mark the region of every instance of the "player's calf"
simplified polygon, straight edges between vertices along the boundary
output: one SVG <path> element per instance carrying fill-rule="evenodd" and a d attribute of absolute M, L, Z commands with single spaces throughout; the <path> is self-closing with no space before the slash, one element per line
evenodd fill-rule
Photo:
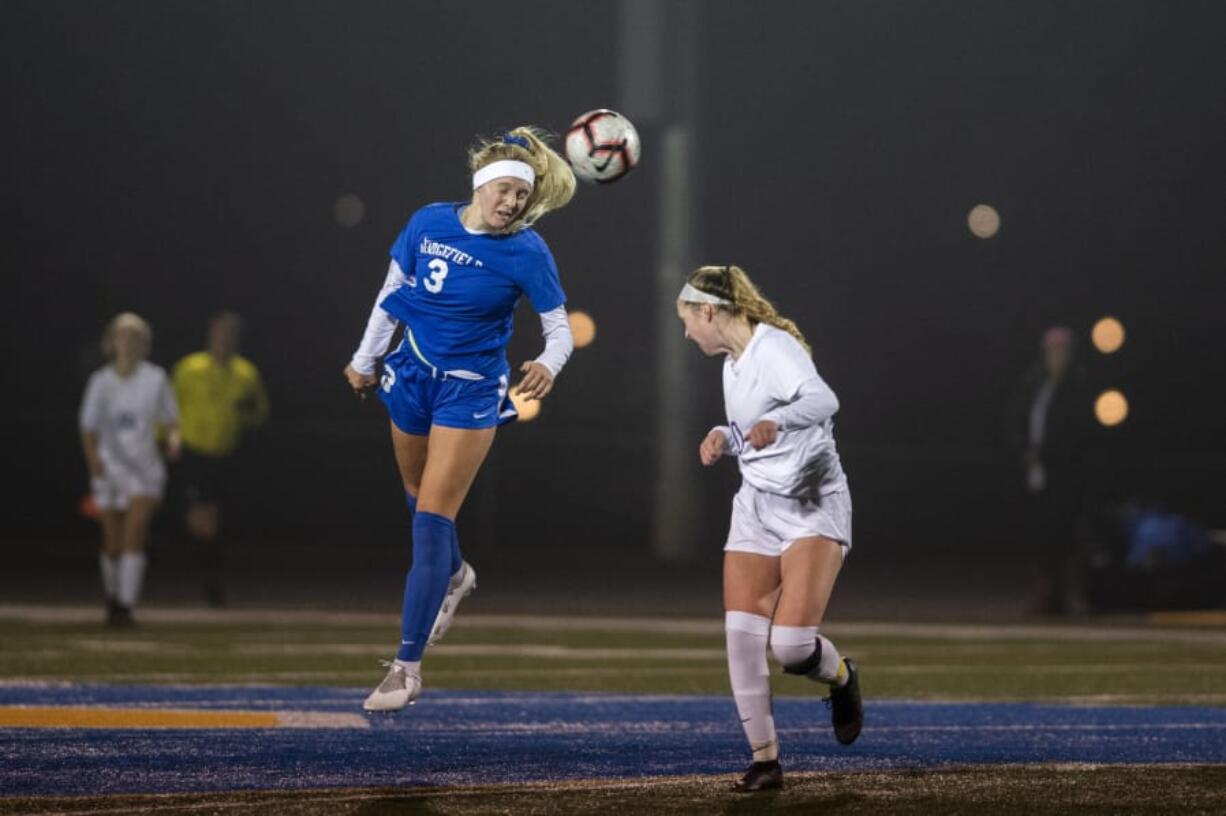
<path fill-rule="evenodd" d="M 817 627 L 773 626 L 771 636 L 772 650 L 786 673 L 803 676 L 830 686 L 830 696 L 826 699 L 831 710 L 831 719 L 836 738 L 842 744 L 851 744 L 859 735 L 863 722 L 863 711 L 857 670 L 853 662 L 840 656 L 833 643 L 817 633 Z"/>

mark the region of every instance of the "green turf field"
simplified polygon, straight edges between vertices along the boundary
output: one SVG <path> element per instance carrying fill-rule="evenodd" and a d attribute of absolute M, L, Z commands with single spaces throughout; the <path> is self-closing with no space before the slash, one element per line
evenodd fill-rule
<path fill-rule="evenodd" d="M 865 696 L 880 698 L 1226 704 L 1226 632 L 1174 628 L 904 626 L 843 624 L 825 628 L 843 652 L 859 659 Z M 74 620 L 21 619 L 0 615 L 0 678 L 138 683 L 257 683 L 358 686 L 377 684 L 398 637 L 397 621 L 392 616 L 192 614 L 167 611 L 130 630 L 109 629 L 81 614 Z M 560 620 L 482 616 L 459 620 L 444 642 L 431 649 L 423 668 L 427 684 L 440 688 L 679 693 L 727 693 L 720 622 L 688 621 Z M 776 694 L 812 695 L 812 685 L 803 679 L 776 674 Z"/>

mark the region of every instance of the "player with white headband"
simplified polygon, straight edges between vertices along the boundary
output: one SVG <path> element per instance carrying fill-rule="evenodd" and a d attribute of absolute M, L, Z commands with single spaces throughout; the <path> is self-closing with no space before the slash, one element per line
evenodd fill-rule
<path fill-rule="evenodd" d="M 358 348 L 343 372 L 351 388 L 362 398 L 375 385 L 389 412 L 394 453 L 412 517 L 412 562 L 403 595 L 401 644 L 385 678 L 363 703 L 368 711 L 394 711 L 412 702 L 420 692 L 423 649 L 447 632 L 459 601 L 475 587 L 475 571 L 461 556 L 454 520 L 493 442 L 496 428 L 518 416 L 508 397 L 510 370 L 506 355 L 516 303 L 526 294 L 541 318 L 545 349 L 536 359 L 523 363 L 517 393 L 527 401 L 545 398 L 574 347 L 553 254 L 532 226 L 543 214 L 564 206 L 574 194 L 576 180 L 568 164 L 545 143 L 540 130 L 519 126 L 498 140 L 484 140 L 470 151 L 471 200 L 430 204 L 414 213 L 391 248 L 389 269 Z M 404 335 L 397 349 L 387 355 L 390 340 L 399 325 Z"/>
<path fill-rule="evenodd" d="M 794 322 L 781 317 L 738 266 L 703 266 L 692 273 L 678 295 L 677 311 L 687 335 L 708 357 L 724 353 L 723 386 L 728 424 L 713 428 L 699 446 L 700 461 L 708 467 L 726 455 L 737 457 L 743 484 L 734 498 L 724 564 L 724 596 L 728 668 L 736 707 L 753 754 L 753 764 L 733 789 L 743 793 L 782 787 L 778 739 L 772 715 L 767 643 L 785 672 L 800 675 L 829 686 L 833 728 L 838 742 L 849 745 L 860 733 L 863 717 L 857 670 L 852 660 L 841 657 L 833 643 L 818 633 L 833 586 L 851 542 L 851 499 L 833 437 L 833 418 L 839 400 L 817 373 L 807 343 Z"/>

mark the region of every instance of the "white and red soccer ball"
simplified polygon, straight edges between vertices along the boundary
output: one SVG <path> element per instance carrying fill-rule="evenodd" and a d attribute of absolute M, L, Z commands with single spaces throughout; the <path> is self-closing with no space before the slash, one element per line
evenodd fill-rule
<path fill-rule="evenodd" d="M 609 183 L 620 179 L 638 164 L 641 152 L 640 140 L 636 129 L 629 119 L 614 111 L 606 109 L 597 109 L 586 112 L 574 120 L 565 136 L 565 154 L 576 176 L 586 182 Z"/>

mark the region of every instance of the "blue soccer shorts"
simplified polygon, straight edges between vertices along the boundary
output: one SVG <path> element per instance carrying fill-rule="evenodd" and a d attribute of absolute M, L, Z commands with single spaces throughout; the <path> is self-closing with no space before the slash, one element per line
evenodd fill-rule
<path fill-rule="evenodd" d="M 428 435 L 431 425 L 465 429 L 482 429 L 494 427 L 514 421 L 518 415 L 508 395 L 508 376 L 475 378 L 468 372 L 446 372 L 431 368 L 417 359 L 413 351 L 403 346 L 385 358 L 383 375 L 378 392 L 397 428 L 409 434 Z"/>

